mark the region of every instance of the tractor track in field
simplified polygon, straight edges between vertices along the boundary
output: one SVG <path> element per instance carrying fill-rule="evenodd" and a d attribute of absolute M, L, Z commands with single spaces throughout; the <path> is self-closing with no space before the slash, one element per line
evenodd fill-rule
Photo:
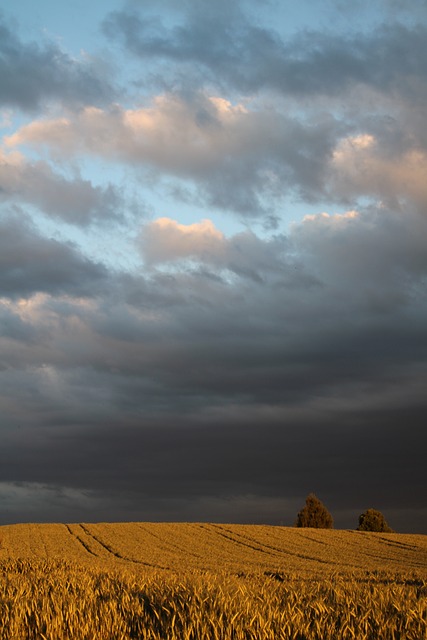
<path fill-rule="evenodd" d="M 209 526 L 219 535 L 234 543 L 268 555 L 280 555 L 278 554 L 283 552 L 280 549 L 261 543 L 255 539 L 240 534 L 232 531 L 220 525 L 212 524 Z M 239 540 L 234 536 L 240 536 L 245 540 Z M 274 550 L 274 554 L 270 552 Z"/>
<path fill-rule="evenodd" d="M 393 547 L 398 550 L 404 549 L 406 550 L 407 549 L 412 551 L 416 549 L 416 546 L 413 544 L 404 543 L 399 541 L 391 540 L 381 536 L 379 539 L 380 539 L 382 543 L 387 545 Z"/>
<path fill-rule="evenodd" d="M 97 558 L 101 557 L 93 551 L 91 549 L 83 539 L 76 533 L 74 533 L 69 525 L 64 525 L 68 531 L 71 536 L 78 541 L 80 545 L 84 548 L 86 552 Z"/>
<path fill-rule="evenodd" d="M 288 556 L 314 561 L 323 564 L 337 564 L 330 560 L 324 560 L 320 558 L 279 548 L 268 544 L 262 543 L 255 539 L 232 531 L 220 525 L 213 524 L 212 526 L 217 534 L 235 543 L 246 547 L 253 550 L 258 551 L 272 558 Z M 239 536 L 248 541 L 237 540 L 234 536 Z M 228 532 L 224 534 L 222 531 Z M 220 531 L 217 529 L 223 529 Z"/>
<path fill-rule="evenodd" d="M 173 550 L 184 554 L 192 556 L 199 560 L 203 558 L 203 556 L 193 551 L 190 551 L 187 547 L 179 545 L 173 542 L 166 540 L 160 535 L 152 531 L 140 524 L 138 524 L 139 529 L 140 529 L 145 533 L 151 535 L 154 539 L 158 540 L 167 551 Z"/>
<path fill-rule="evenodd" d="M 82 524 L 79 525 L 86 534 L 87 535 L 94 540 L 110 554 L 116 558 L 127 563 L 131 563 L 158 569 L 168 570 L 170 568 L 165 566 L 154 564 L 148 562 L 127 557 L 122 555 L 119 551 L 115 550 L 112 546 L 104 542 L 98 537 L 90 531 L 87 527 Z"/>

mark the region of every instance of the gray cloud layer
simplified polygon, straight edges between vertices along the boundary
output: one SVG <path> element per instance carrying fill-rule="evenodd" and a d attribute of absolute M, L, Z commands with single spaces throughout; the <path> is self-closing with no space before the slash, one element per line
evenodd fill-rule
<path fill-rule="evenodd" d="M 74 295 L 93 295 L 93 285 L 98 286 L 107 275 L 106 269 L 87 260 L 73 247 L 52 239 L 47 239 L 37 233 L 25 215 L 17 213 L 8 217 L 3 217 L 0 221 L 0 295 L 13 298 L 18 297 L 26 298 L 37 292 L 45 292 L 50 294 L 63 293 Z"/>
<path fill-rule="evenodd" d="M 396 91 L 411 100 L 425 100 L 426 60 L 425 44 L 426 36 L 425 24 L 410 28 L 399 24 L 384 26 L 373 34 L 335 35 L 311 30 L 297 35 L 286 43 L 275 30 L 257 27 L 238 12 L 231 17 L 196 9 L 194 3 L 184 23 L 168 28 L 158 19 L 144 17 L 138 13 L 118 12 L 111 14 L 104 26 L 107 36 L 120 38 L 130 52 L 144 59 L 165 59 L 173 65 L 189 64 L 191 74 L 193 62 L 210 73 L 209 80 L 215 83 L 225 83 L 235 90 L 251 93 L 268 88 L 297 97 L 322 96 L 333 97 L 353 90 L 355 85 L 365 85 L 384 92 Z"/>
<path fill-rule="evenodd" d="M 48 100 L 62 100 L 70 104 L 99 103 L 111 99 L 113 94 L 111 84 L 96 70 L 95 65 L 75 61 L 51 41 L 42 44 L 22 42 L 19 38 L 5 22 L 0 12 L 0 104 L 9 107 L 18 107 L 25 110 L 35 110 Z"/>
<path fill-rule="evenodd" d="M 1 480 L 10 484 L 19 468 L 20 481 L 63 485 L 76 491 L 93 490 L 95 502 L 110 491 L 112 514 L 123 493 L 142 503 L 138 516 L 144 519 L 147 500 L 158 498 L 173 509 L 176 500 L 185 496 L 187 513 L 197 519 L 197 497 L 230 499 L 237 496 L 291 497 L 308 491 L 313 484 L 343 510 L 348 502 L 357 510 L 370 500 L 392 509 L 396 489 L 409 506 L 422 508 L 422 417 L 425 410 L 426 310 L 424 257 L 415 253 L 422 240 L 417 233 L 392 266 L 387 262 L 403 230 L 401 222 L 387 237 L 374 236 L 370 212 L 361 220 L 336 221 L 325 219 L 307 221 L 289 236 L 267 244 L 249 235 L 221 240 L 201 266 L 187 264 L 181 250 L 182 267 L 166 274 L 155 270 L 149 278 L 110 276 L 108 293 L 99 267 L 84 262 L 57 244 L 20 233 L 20 247 L 31 246 L 32 275 L 21 273 L 27 289 L 50 291 L 50 296 L 2 309 L 3 406 L 10 402 L 11 393 L 20 398 L 20 410 L 6 417 Z M 14 255 L 2 252 L 7 286 L 19 292 Z M 17 235 L 16 223 L 3 228 L 5 243 Z M 341 244 L 346 246 L 345 259 L 332 252 Z M 44 271 L 52 258 L 58 263 L 54 273 Z M 404 515 L 394 516 L 401 527 L 405 528 Z M 420 231 L 426 232 L 426 220 L 419 218 Z M 190 258 L 200 260 L 195 243 Z M 273 500 L 269 516 L 278 505 Z M 65 288 L 67 297 L 57 297 Z"/>
<path fill-rule="evenodd" d="M 51 168 L 49 164 L 43 161 L 27 162 L 21 157 L 9 156 L 0 152 L 0 201 L 7 203 L 17 202 L 28 203 L 38 208 L 46 215 L 73 225 L 85 227 L 94 222 L 117 220 L 122 218 L 121 209 L 123 205 L 120 189 L 110 183 L 105 187 L 95 186 L 89 181 L 77 176 L 70 179 L 63 176 Z"/>

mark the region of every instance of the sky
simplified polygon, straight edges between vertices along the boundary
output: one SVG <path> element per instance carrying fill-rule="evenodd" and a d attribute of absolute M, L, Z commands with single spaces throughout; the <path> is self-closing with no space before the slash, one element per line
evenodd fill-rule
<path fill-rule="evenodd" d="M 292 526 L 307 494 L 314 492 L 332 513 L 336 528 L 357 528 L 359 514 L 369 508 L 378 508 L 395 531 L 427 534 L 426 474 L 427 352 L 427 1 L 235 0 L 104 0 L 59 2 L 52 0 L 0 2 L 0 522 L 193 521 L 260 523 Z"/>

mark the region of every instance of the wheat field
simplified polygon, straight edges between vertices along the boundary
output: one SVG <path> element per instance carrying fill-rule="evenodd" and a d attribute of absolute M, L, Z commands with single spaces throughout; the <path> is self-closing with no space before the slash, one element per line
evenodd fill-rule
<path fill-rule="evenodd" d="M 95 640 L 127 640 L 132 638 L 151 640 L 348 640 L 425 640 L 427 636 L 427 535 L 385 534 L 350 531 L 303 529 L 255 525 L 234 525 L 195 523 L 118 523 L 82 524 L 25 524 L 0 527 L 0 639 L 5 640 Z"/>

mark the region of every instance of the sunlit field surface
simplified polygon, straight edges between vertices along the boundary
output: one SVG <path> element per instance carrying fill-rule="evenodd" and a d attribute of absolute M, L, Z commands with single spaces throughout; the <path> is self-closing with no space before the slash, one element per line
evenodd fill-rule
<path fill-rule="evenodd" d="M 26 524 L 0 527 L 0 638 L 6 640 L 115 639 L 202 640 L 285 639 L 306 640 L 351 639 L 424 640 L 427 636 L 427 535 L 365 533 L 352 531 L 302 529 L 252 525 L 127 523 L 123 524 Z"/>

